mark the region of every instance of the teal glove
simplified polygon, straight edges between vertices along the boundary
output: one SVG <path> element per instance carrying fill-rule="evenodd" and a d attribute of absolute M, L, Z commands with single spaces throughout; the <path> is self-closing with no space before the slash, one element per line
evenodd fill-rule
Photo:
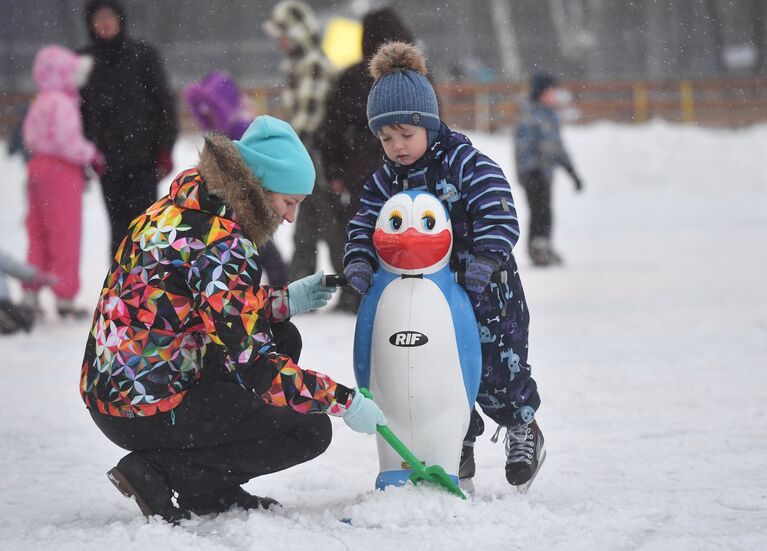
<path fill-rule="evenodd" d="M 387 420 L 379 406 L 372 400 L 362 395 L 359 389 L 355 389 L 355 394 L 352 402 L 343 418 L 344 422 L 354 431 L 364 433 L 375 434 L 377 425 L 387 425 Z"/>
<path fill-rule="evenodd" d="M 291 317 L 301 313 L 316 309 L 326 305 L 337 288 L 322 286 L 321 281 L 324 273 L 321 271 L 293 282 L 288 285 L 289 312 Z"/>

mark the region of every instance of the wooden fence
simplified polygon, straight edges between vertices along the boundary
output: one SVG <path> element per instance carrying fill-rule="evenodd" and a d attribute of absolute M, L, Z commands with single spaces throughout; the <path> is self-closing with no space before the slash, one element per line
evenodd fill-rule
<path fill-rule="evenodd" d="M 679 123 L 721 127 L 740 127 L 767 121 L 767 79 L 740 78 L 709 80 L 590 82 L 571 81 L 562 83 L 573 95 L 573 105 L 580 114 L 575 123 L 585 123 L 602 120 L 626 123 L 640 123 L 657 118 Z M 449 125 L 460 128 L 493 131 L 513 125 L 517 114 L 517 99 L 526 93 L 526 87 L 520 84 L 459 82 L 439 85 L 437 90 L 440 100 L 443 117 Z M 13 125 L 17 123 L 23 107 L 30 99 L 28 95 L 16 93 L 5 93 L 0 96 L 0 137 L 7 136 Z M 247 89 L 259 113 L 283 115 L 279 103 L 279 87 Z M 184 106 L 179 104 L 183 130 L 194 130 L 194 124 Z"/>
<path fill-rule="evenodd" d="M 767 121 L 767 79 L 733 79 L 729 80 L 637 81 L 609 82 L 566 82 L 562 85 L 572 93 L 574 107 L 579 111 L 578 124 L 602 120 L 630 123 L 641 123 L 657 117 L 672 122 L 714 126 L 739 127 Z M 526 86 L 502 83 L 489 84 L 456 83 L 439 86 L 438 92 L 442 103 L 443 117 L 450 123 L 456 126 L 490 131 L 513 125 L 517 114 L 519 97 L 527 93 Z"/>

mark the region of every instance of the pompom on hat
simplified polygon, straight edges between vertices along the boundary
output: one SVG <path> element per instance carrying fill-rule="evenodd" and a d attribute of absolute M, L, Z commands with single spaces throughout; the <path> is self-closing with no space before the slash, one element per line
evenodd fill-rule
<path fill-rule="evenodd" d="M 312 194 L 316 175 L 312 161 L 306 149 L 291 126 L 286 122 L 267 115 L 256 117 L 240 139 L 233 142 L 250 170 L 265 189 L 276 193 L 305 195 Z"/>
<path fill-rule="evenodd" d="M 430 143 L 439 131 L 441 123 L 436 95 L 430 81 L 426 78 L 427 72 L 426 61 L 422 52 L 411 44 L 400 42 L 390 42 L 382 46 L 372 58 L 369 65 L 370 73 L 375 81 L 368 96 L 367 109 L 368 123 L 371 130 L 376 135 L 383 126 L 395 124 L 407 124 L 427 128 Z"/>

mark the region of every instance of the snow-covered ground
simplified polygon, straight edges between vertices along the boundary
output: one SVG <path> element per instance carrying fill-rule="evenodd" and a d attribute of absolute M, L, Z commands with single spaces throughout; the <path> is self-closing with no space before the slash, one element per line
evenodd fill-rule
<path fill-rule="evenodd" d="M 522 497 L 504 482 L 502 445 L 491 444 L 487 433 L 477 444 L 476 496 L 468 502 L 422 487 L 373 492 L 377 463 L 374 438 L 352 432 L 335 419 L 335 438 L 328 451 L 314 462 L 248 483 L 247 490 L 277 498 L 286 506 L 281 512 L 232 512 L 213 519 L 194 519 L 177 527 L 141 517 L 135 504 L 119 495 L 103 475 L 123 454 L 94 427 L 78 395 L 78 380 L 88 324 L 56 321 L 47 296 L 48 318 L 29 334 L 0 339 L 0 443 L 0 548 L 9 550 L 66 549 L 239 549 L 604 549 L 767 549 L 767 168 L 767 125 L 739 131 L 699 129 L 655 122 L 644 126 L 596 125 L 567 129 L 566 138 L 587 186 L 583 195 L 575 195 L 566 176 L 558 176 L 556 195 L 556 241 L 567 261 L 564 269 L 531 268 L 521 246 L 518 255 L 532 315 L 530 358 L 544 401 L 538 417 L 546 437 L 549 458 L 529 494 Z M 352 316 L 322 312 L 297 318 L 305 340 L 303 366 L 326 372 L 351 385 Z M 93 306 L 107 268 L 106 219 L 96 184 L 86 193 L 80 304 Z M 0 157 L 3 200 L 0 204 L 1 246 L 20 257 L 25 254 L 23 172 L 20 160 Z M 513 174 L 509 136 L 471 135 L 477 144 Z M 193 163 L 199 138 L 186 138 L 175 151 L 178 167 Z M 277 244 L 290 251 L 290 229 L 283 228 Z M 524 224 L 527 216 L 521 189 L 513 185 Z"/>

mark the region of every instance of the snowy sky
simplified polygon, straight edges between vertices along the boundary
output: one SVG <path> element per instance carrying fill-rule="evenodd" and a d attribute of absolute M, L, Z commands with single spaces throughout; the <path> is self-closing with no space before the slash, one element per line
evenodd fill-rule
<path fill-rule="evenodd" d="M 78 376 L 89 324 L 58 321 L 53 313 L 51 296 L 43 297 L 48 316 L 31 334 L 0 338 L 2 414 L 0 468 L 0 548 L 9 550 L 156 549 L 172 550 L 325 549 L 591 549 L 698 550 L 767 548 L 767 201 L 767 125 L 735 131 L 676 126 L 655 122 L 642 126 L 594 125 L 567 129 L 565 135 L 587 190 L 577 196 L 563 173 L 556 180 L 555 241 L 567 263 L 562 269 L 534 269 L 521 248 L 517 254 L 532 316 L 530 358 L 543 401 L 538 418 L 547 440 L 548 459 L 528 496 L 519 495 L 505 483 L 503 448 L 488 441 L 493 424 L 477 444 L 476 495 L 468 503 L 425 487 L 376 492 L 377 457 L 374 438 L 352 432 L 336 419 L 334 440 L 327 452 L 313 462 L 248 483 L 247 490 L 279 499 L 286 507 L 280 512 L 231 512 L 215 518 L 194 519 L 176 527 L 141 517 L 137 507 L 117 493 L 104 474 L 123 454 L 94 427 L 78 395 Z M 351 347 L 354 319 L 347 315 L 321 312 L 296 318 L 305 342 L 302 364 L 352 385 Z M 107 268 L 106 218 L 96 182 L 85 195 L 81 304 L 92 308 Z M 1 155 L 3 198 L 0 208 L 1 247 L 22 259 L 25 253 L 23 170 L 21 162 Z M 479 148 L 501 163 L 509 177 L 514 174 L 509 136 L 469 134 Z M 178 169 L 194 163 L 199 137 L 186 137 L 175 150 Z M 513 183 L 524 231 L 527 219 L 522 191 Z M 290 227 L 278 234 L 278 246 L 290 253 Z"/>

